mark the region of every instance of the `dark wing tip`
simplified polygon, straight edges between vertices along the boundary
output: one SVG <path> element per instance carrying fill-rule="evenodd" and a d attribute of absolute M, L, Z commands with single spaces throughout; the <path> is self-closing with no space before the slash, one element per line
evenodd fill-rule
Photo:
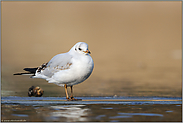
<path fill-rule="evenodd" d="M 23 70 L 27 71 L 31 73 L 35 73 L 38 68 L 24 68 Z"/>
<path fill-rule="evenodd" d="M 14 73 L 16 74 L 12 74 L 15 75 L 22 75 L 22 73 Z"/>
<path fill-rule="evenodd" d="M 32 75 L 34 73 L 16 73 L 12 75 L 30 75 L 31 74 Z"/>
<path fill-rule="evenodd" d="M 16 73 L 12 75 L 31 75 L 29 74 L 33 75 L 37 72 L 35 71 L 39 68 L 24 68 L 23 70 L 27 71 L 28 72 L 20 73 Z"/>

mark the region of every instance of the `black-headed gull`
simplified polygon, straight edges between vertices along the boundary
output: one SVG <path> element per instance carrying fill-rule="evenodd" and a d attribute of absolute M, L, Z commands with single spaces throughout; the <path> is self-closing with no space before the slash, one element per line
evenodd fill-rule
<path fill-rule="evenodd" d="M 53 83 L 59 86 L 61 86 L 65 87 L 66 99 L 69 100 L 78 100 L 73 98 L 73 88 L 72 90 L 73 85 L 79 84 L 80 83 L 87 79 L 91 74 L 93 70 L 94 64 L 92 57 L 88 54 L 90 54 L 90 51 L 88 49 L 88 44 L 87 44 L 83 42 L 78 42 L 71 48 L 69 52 L 65 53 L 59 54 L 53 57 L 49 62 L 45 63 L 38 67 L 34 68 L 24 68 L 25 71 L 29 71 L 28 72 L 22 73 L 17 73 L 13 75 L 32 75 L 31 78 L 40 78 L 44 79 L 48 81 L 48 83 Z M 69 98 L 67 90 L 67 86 L 71 88 L 71 94 L 70 98 Z"/>

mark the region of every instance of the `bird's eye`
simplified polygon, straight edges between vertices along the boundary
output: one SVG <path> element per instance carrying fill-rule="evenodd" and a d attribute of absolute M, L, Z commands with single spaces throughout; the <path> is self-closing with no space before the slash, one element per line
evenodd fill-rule
<path fill-rule="evenodd" d="M 79 48 L 77 49 L 81 50 L 83 49 Z"/>

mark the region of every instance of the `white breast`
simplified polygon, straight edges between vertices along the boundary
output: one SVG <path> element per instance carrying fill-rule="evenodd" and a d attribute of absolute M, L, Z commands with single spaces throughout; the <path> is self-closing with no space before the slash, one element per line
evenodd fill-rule
<path fill-rule="evenodd" d="M 90 55 L 85 55 L 84 58 L 82 54 L 82 57 L 78 57 L 72 58 L 71 62 L 73 63 L 70 68 L 71 69 L 63 70 L 62 70 L 56 73 L 48 80 L 50 84 L 51 83 L 54 83 L 60 86 L 63 86 L 64 84 L 68 84 L 66 85 L 69 86 L 81 83 L 82 82 L 88 78 L 92 72 L 93 70 L 94 64 L 92 59 Z"/>

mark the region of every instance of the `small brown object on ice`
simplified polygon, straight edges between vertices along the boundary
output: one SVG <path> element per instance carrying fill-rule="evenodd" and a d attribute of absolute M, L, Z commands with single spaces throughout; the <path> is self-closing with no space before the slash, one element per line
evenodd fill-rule
<path fill-rule="evenodd" d="M 28 95 L 29 97 L 33 96 L 37 97 L 41 97 L 42 96 L 44 92 L 43 89 L 42 89 L 38 86 L 33 86 L 29 88 Z"/>

